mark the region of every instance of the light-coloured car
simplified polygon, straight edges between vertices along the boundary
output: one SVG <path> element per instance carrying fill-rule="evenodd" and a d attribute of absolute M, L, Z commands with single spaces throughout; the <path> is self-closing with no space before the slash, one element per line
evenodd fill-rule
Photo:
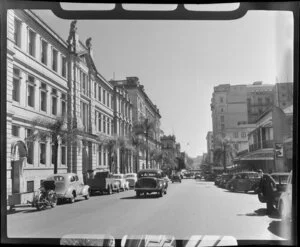
<path fill-rule="evenodd" d="M 125 176 L 126 181 L 130 182 L 129 183 L 129 188 L 134 188 L 135 184 L 137 181 L 137 174 L 135 173 L 129 173 L 125 174 Z"/>
<path fill-rule="evenodd" d="M 278 202 L 278 209 L 280 217 L 284 220 L 291 220 L 292 218 L 292 171 L 291 171 L 288 178 L 286 189 L 284 192 L 282 192 Z"/>
<path fill-rule="evenodd" d="M 114 174 L 110 177 L 113 179 L 113 183 L 116 185 L 117 183 L 119 186 L 119 187 L 122 191 L 129 190 L 129 183 L 130 182 L 126 181 L 124 174 Z"/>
<path fill-rule="evenodd" d="M 71 203 L 72 203 L 76 200 L 75 199 L 81 196 L 85 198 L 85 199 L 89 199 L 90 195 L 90 188 L 88 185 L 84 185 L 79 179 L 77 174 L 73 173 L 62 173 L 60 174 L 53 174 L 47 177 L 47 180 L 54 180 L 55 182 L 55 190 L 58 200 L 67 200 Z"/>

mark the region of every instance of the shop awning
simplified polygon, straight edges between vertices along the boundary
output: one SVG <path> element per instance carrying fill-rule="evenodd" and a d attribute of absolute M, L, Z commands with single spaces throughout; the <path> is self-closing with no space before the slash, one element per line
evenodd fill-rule
<path fill-rule="evenodd" d="M 259 150 L 249 153 L 248 153 L 244 155 L 239 157 L 240 162 L 241 161 L 246 160 L 274 160 L 274 150 L 272 149 L 262 149 L 264 150 Z"/>

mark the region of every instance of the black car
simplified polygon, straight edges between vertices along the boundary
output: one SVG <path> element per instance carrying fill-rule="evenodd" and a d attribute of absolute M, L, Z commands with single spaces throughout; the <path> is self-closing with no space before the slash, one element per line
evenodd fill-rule
<path fill-rule="evenodd" d="M 136 196 L 138 197 L 142 194 L 146 195 L 154 192 L 158 194 L 162 198 L 164 194 L 167 194 L 168 180 L 166 179 L 166 175 L 162 170 L 158 169 L 144 169 L 139 171 L 137 175 L 138 179 L 135 185 Z"/>
<path fill-rule="evenodd" d="M 171 179 L 172 183 L 177 182 L 181 183 L 181 179 L 180 174 L 174 174 Z"/>

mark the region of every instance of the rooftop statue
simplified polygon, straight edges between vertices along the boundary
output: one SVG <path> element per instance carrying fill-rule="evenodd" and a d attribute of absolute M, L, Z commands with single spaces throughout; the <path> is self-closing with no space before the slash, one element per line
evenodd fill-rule
<path fill-rule="evenodd" d="M 67 42 L 72 51 L 76 52 L 75 51 L 76 45 L 76 41 L 77 25 L 76 27 L 77 21 L 75 20 L 71 22 L 70 27 L 69 36 Z"/>

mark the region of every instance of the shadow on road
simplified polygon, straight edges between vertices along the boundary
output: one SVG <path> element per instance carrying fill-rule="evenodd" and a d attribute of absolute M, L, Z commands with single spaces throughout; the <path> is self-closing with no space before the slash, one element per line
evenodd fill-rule
<path fill-rule="evenodd" d="M 280 237 L 288 240 L 292 240 L 292 226 L 291 222 L 277 221 L 273 220 L 269 225 L 268 230 L 275 235 L 276 235 Z"/>
<path fill-rule="evenodd" d="M 274 214 L 268 215 L 267 213 L 267 209 L 265 208 L 262 208 L 258 209 L 251 213 L 241 214 L 237 214 L 237 216 L 268 216 L 269 218 L 276 219 L 280 219 L 278 213 L 276 212 L 272 213 Z"/>
<path fill-rule="evenodd" d="M 159 198 L 161 197 L 159 197 L 155 194 L 149 194 L 151 195 L 143 196 L 143 195 L 139 197 L 133 196 L 119 198 L 123 200 L 126 199 L 150 199 L 157 198 L 155 199 Z"/>

